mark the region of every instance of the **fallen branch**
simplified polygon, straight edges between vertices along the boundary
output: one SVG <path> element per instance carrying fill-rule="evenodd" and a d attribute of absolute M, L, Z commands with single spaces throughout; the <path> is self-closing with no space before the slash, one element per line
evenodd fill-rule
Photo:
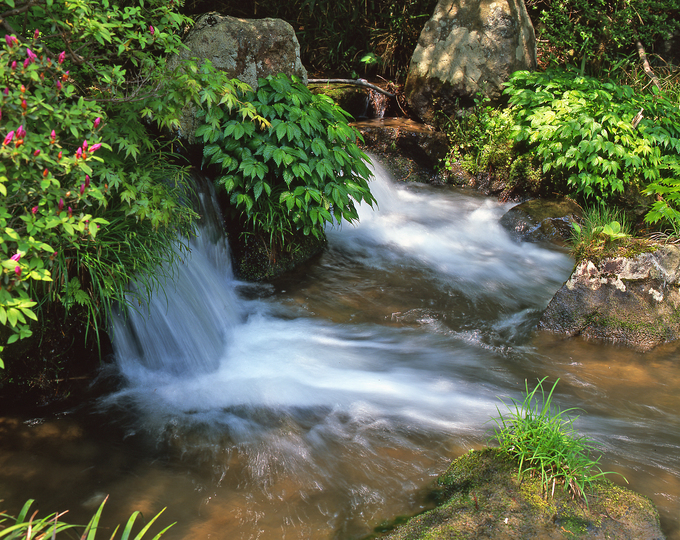
<path fill-rule="evenodd" d="M 368 88 L 388 96 L 389 97 L 395 97 L 395 94 L 386 91 L 381 88 L 366 81 L 361 79 L 354 80 L 350 79 L 309 79 L 307 83 L 326 84 L 335 83 L 352 85 L 357 86 Z"/>
<path fill-rule="evenodd" d="M 652 81 L 659 90 L 663 91 L 660 83 L 658 78 L 655 74 L 651 68 L 647 58 L 645 50 L 641 42 L 638 40 L 636 43 L 639 56 L 643 64 L 643 68 L 646 74 L 650 77 Z"/>

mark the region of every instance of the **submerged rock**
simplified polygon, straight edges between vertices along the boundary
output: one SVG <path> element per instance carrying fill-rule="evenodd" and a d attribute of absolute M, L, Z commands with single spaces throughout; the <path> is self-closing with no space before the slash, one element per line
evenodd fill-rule
<path fill-rule="evenodd" d="M 525 474 L 521 482 L 517 478 L 517 463 L 497 448 L 471 452 L 454 461 L 449 468 L 438 480 L 442 504 L 434 509 L 412 518 L 384 537 L 394 540 L 485 539 L 559 539 L 570 538 L 648 540 L 665 538 L 660 529 L 658 512 L 650 500 L 643 496 L 605 480 L 594 482 L 592 491 L 588 493 L 588 507 L 576 501 L 558 485 L 552 498 L 542 498 L 540 481 Z"/>
<path fill-rule="evenodd" d="M 644 351 L 648 350 L 657 345 L 680 339 L 680 247 L 665 244 L 652 253 L 642 253 L 633 257 L 619 257 L 607 258 L 598 263 L 588 260 L 580 262 L 569 279 L 551 300 L 539 323 L 539 329 L 568 335 L 599 339 L 629 346 Z"/>

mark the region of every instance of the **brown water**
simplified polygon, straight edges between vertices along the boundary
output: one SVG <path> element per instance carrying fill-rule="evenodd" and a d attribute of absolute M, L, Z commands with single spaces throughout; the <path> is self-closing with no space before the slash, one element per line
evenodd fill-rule
<path fill-rule="evenodd" d="M 70 509 L 70 520 L 84 522 L 107 494 L 106 524 L 119 523 L 137 508 L 147 517 L 167 507 L 160 521 L 163 526 L 177 520 L 167 539 L 355 539 L 369 534 L 379 523 L 429 507 L 428 489 L 454 456 L 487 444 L 499 396 L 520 398 L 526 380 L 558 379 L 556 404 L 584 409 L 575 426 L 602 444 L 604 469 L 622 473 L 634 489 L 650 497 L 659 508 L 667 538 L 680 539 L 680 371 L 677 346 L 666 346 L 643 355 L 624 348 L 534 333 L 533 329 L 543 307 L 569 274 L 572 262 L 561 252 L 511 241 L 497 224 L 507 206 L 456 191 L 417 186 L 395 191 L 383 185 L 375 187 L 382 210 L 376 215 L 364 213 L 361 226 L 331 232 L 329 250 L 295 274 L 266 287 L 234 283 L 225 271 L 222 247 L 201 258 L 202 247 L 197 246 L 187 274 L 159 305 L 160 315 L 136 321 L 136 327 L 118 332 L 118 363 L 106 376 L 121 379 L 120 391 L 71 411 L 54 412 L 41 418 L 5 417 L 0 420 L 0 493 L 6 509 L 15 513 L 27 498 L 35 498 L 42 513 Z"/>

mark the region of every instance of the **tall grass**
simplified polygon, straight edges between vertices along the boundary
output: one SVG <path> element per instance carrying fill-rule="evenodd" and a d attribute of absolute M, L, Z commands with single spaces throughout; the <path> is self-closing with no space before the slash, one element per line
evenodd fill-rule
<path fill-rule="evenodd" d="M 115 528 L 112 534 L 100 526 L 100 520 L 107 498 L 101 504 L 94 515 L 86 526 L 77 526 L 60 520 L 67 512 L 54 513 L 42 518 L 37 518 L 38 510 L 34 511 L 28 516 L 32 506 L 35 501 L 31 499 L 26 502 L 16 518 L 5 513 L 0 513 L 0 540 L 53 540 L 57 538 L 80 538 L 80 540 L 94 540 L 105 536 L 112 540 L 116 538 L 119 527 Z M 133 527 L 141 516 L 140 512 L 136 511 L 131 515 L 121 533 L 120 540 L 144 540 L 149 537 L 149 530 L 163 512 L 163 510 L 146 523 L 133 538 Z M 157 540 L 174 524 L 170 524 L 149 540 Z"/>
<path fill-rule="evenodd" d="M 519 460 L 518 480 L 526 473 L 540 476 L 545 497 L 552 496 L 557 486 L 561 486 L 576 498 L 588 504 L 586 492 L 594 480 L 610 473 L 602 471 L 599 466 L 600 456 L 593 460 L 591 453 L 596 449 L 597 443 L 589 438 L 578 434 L 572 425 L 578 417 L 571 418 L 568 414 L 578 409 L 572 408 L 563 411 L 553 408 L 552 403 L 553 394 L 559 378 L 553 385 L 547 395 L 543 387 L 546 378 L 542 378 L 531 392 L 525 381 L 525 398 L 520 402 L 512 398 L 512 404 L 508 404 L 502 400 L 509 412 L 504 414 L 497 408 L 499 416 L 493 419 L 497 426 L 494 437 L 498 441 L 500 448 Z"/>

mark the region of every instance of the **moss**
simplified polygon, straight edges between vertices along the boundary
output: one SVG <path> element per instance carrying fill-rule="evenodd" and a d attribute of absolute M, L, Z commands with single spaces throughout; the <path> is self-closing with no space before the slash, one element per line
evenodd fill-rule
<path fill-rule="evenodd" d="M 597 266 L 606 259 L 620 257 L 632 258 L 643 253 L 652 253 L 658 250 L 662 245 L 646 239 L 630 237 L 611 241 L 600 238 L 592 242 L 575 244 L 572 248 L 572 254 L 577 264 L 585 260 L 589 260 Z"/>
<path fill-rule="evenodd" d="M 446 497 L 440 506 L 416 516 L 388 533 L 386 537 L 395 540 L 428 540 L 486 538 L 619 538 L 646 538 L 661 537 L 656 510 L 648 499 L 605 480 L 595 480 L 588 494 L 589 507 L 573 500 L 564 489 L 558 488 L 552 497 L 543 498 L 540 479 L 526 474 L 520 481 L 517 476 L 517 462 L 498 449 L 488 449 L 471 452 L 454 461 L 446 472 L 438 479 L 436 489 Z M 381 536 L 375 533 L 372 538 Z"/>
<path fill-rule="evenodd" d="M 656 324 L 645 322 L 634 322 L 629 320 L 625 320 L 612 316 L 607 316 L 600 313 L 591 313 L 586 316 L 585 321 L 585 325 L 598 328 L 613 330 L 619 330 L 628 333 L 642 334 L 656 337 L 661 339 L 665 338 L 667 333 L 665 329 Z"/>

